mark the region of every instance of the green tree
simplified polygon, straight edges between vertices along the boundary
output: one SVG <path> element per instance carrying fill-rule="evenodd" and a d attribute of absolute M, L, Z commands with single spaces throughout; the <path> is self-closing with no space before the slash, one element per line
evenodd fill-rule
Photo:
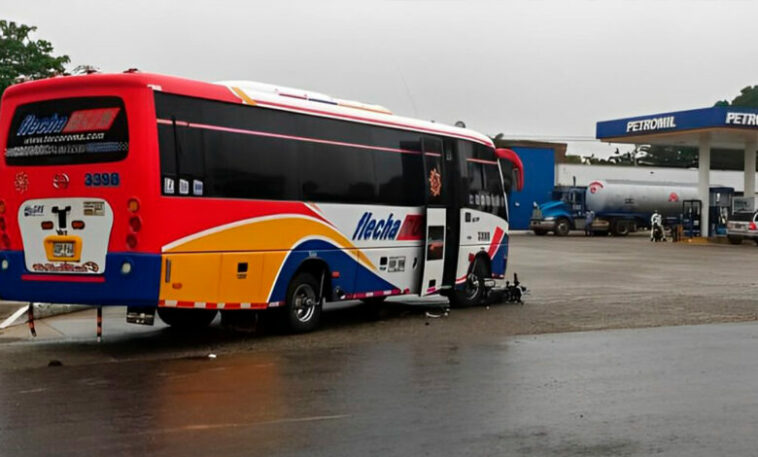
<path fill-rule="evenodd" d="M 4 20 L 0 20 L 0 96 L 8 86 L 15 83 L 19 78 L 28 79 L 40 79 L 49 77 L 65 72 L 64 65 L 70 62 L 68 55 L 53 56 L 53 47 L 51 43 L 45 40 L 34 40 L 29 36 L 38 28 Z"/>
<path fill-rule="evenodd" d="M 749 107 L 758 108 L 758 85 L 753 86 L 748 86 L 742 89 L 740 94 L 732 100 L 731 105 L 736 106 Z"/>
<path fill-rule="evenodd" d="M 734 106 L 758 108 L 758 85 L 753 86 L 747 86 L 742 89 L 739 95 L 738 95 L 730 102 L 726 100 L 717 101 L 714 106 Z"/>

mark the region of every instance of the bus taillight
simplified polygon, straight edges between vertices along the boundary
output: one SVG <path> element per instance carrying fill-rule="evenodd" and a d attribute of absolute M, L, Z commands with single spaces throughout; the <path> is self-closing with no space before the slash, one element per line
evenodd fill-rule
<path fill-rule="evenodd" d="M 0 200 L 0 215 L 4 215 L 6 209 L 5 202 L 2 200 Z"/>
<path fill-rule="evenodd" d="M 131 230 L 136 233 L 140 231 L 142 225 L 141 218 L 138 216 L 134 216 L 130 218 L 129 223 Z"/>
<path fill-rule="evenodd" d="M 127 210 L 133 214 L 129 219 L 128 223 L 131 231 L 126 237 L 126 243 L 128 248 L 133 250 L 137 247 L 138 241 L 137 233 L 142 229 L 142 220 L 137 214 L 140 208 L 139 201 L 134 196 L 127 201 Z"/>
<path fill-rule="evenodd" d="M 126 242 L 127 246 L 131 249 L 135 249 L 138 243 L 137 237 L 135 234 L 131 233 L 129 234 L 128 234 L 126 238 Z"/>

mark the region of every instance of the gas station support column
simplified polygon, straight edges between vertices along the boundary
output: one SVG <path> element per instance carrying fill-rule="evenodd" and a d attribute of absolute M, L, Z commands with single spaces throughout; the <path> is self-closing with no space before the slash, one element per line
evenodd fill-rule
<path fill-rule="evenodd" d="M 708 133 L 700 135 L 699 142 L 698 169 L 698 198 L 701 202 L 701 213 L 700 230 L 701 236 L 706 237 L 709 235 L 709 194 L 710 184 L 709 179 L 711 147 L 711 138 Z"/>
<path fill-rule="evenodd" d="M 756 165 L 756 154 L 758 151 L 758 142 L 755 136 L 751 135 L 751 137 L 746 140 L 744 154 L 744 191 L 743 196 L 752 200 L 749 201 L 754 201 L 755 189 Z M 751 208 L 753 211 L 755 208 Z"/>

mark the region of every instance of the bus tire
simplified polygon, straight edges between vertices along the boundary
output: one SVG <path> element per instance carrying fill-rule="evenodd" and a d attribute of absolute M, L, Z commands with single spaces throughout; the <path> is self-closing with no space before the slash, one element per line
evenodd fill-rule
<path fill-rule="evenodd" d="M 557 220 L 554 232 L 555 236 L 567 236 L 570 231 L 570 221 L 565 218 L 561 218 Z"/>
<path fill-rule="evenodd" d="M 321 300 L 319 296 L 318 297 L 320 288 L 319 281 L 313 274 L 307 271 L 301 271 L 295 275 L 288 286 L 284 311 L 285 315 L 284 320 L 288 330 L 294 333 L 301 333 L 313 331 L 317 328 L 319 323 L 322 309 Z"/>
<path fill-rule="evenodd" d="M 476 306 L 482 303 L 485 295 L 485 287 L 484 282 L 489 273 L 488 268 L 485 262 L 479 258 L 476 258 L 473 263 L 467 276 L 464 288 L 461 290 L 456 289 L 449 297 L 450 303 L 452 307 L 460 308 Z"/>
<path fill-rule="evenodd" d="M 156 312 L 162 321 L 173 328 L 181 330 L 195 330 L 204 328 L 209 326 L 216 316 L 217 310 L 199 309 L 186 309 L 159 307 Z"/>

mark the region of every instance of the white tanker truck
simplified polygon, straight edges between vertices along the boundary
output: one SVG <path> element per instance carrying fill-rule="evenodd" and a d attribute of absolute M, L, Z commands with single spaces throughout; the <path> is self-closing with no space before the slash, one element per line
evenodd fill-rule
<path fill-rule="evenodd" d="M 619 236 L 624 236 L 640 228 L 648 228 L 650 224 L 650 217 L 656 209 L 665 220 L 672 221 L 679 218 L 683 211 L 683 201 L 698 199 L 697 187 L 693 184 L 671 183 L 658 183 L 618 180 L 595 180 L 585 187 L 567 186 L 556 186 L 553 195 L 554 200 L 535 206 L 530 223 L 530 228 L 536 235 L 543 235 L 551 232 L 559 236 L 566 236 L 571 229 L 584 230 L 586 211 L 592 211 L 596 214 L 592 227 L 593 232 L 609 233 Z M 728 209 L 734 189 L 726 187 L 711 187 L 711 193 L 718 192 L 720 205 Z"/>

